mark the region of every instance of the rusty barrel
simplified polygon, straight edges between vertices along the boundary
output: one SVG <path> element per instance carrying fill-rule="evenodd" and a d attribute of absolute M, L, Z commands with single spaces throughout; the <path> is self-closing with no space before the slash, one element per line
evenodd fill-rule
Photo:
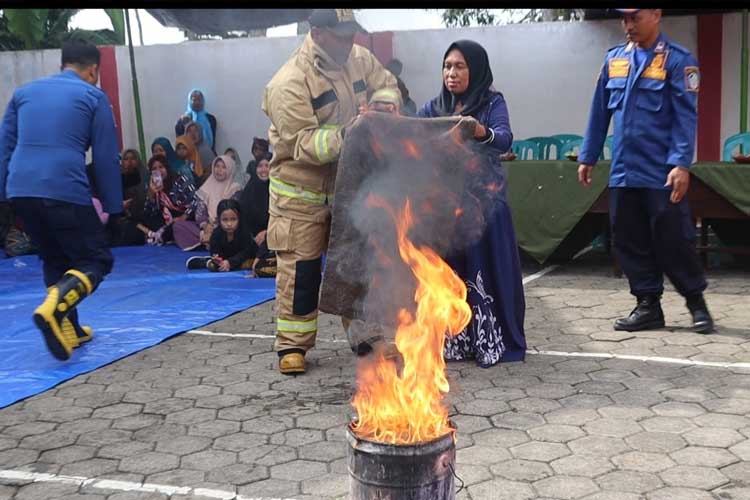
<path fill-rule="evenodd" d="M 455 444 L 451 433 L 429 442 L 412 445 L 394 445 L 375 442 L 361 439 L 347 425 L 346 434 L 349 445 L 348 454 L 348 468 L 350 475 L 350 500 L 455 500 L 455 488 L 453 470 L 455 463 Z"/>

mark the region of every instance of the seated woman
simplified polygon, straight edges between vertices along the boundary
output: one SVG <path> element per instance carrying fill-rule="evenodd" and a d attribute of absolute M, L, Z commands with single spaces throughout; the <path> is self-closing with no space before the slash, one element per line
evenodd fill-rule
<path fill-rule="evenodd" d="M 489 367 L 501 361 L 515 361 L 524 359 L 526 348 L 524 329 L 525 303 L 517 244 L 510 211 L 505 195 L 504 182 L 500 199 L 479 241 L 447 260 L 468 286 L 468 301 L 473 311 L 473 320 L 457 337 L 446 338 L 444 353 L 447 360 L 475 359 L 481 367 Z M 504 176 L 504 170 L 497 155 L 509 150 L 513 140 L 507 107 L 502 94 L 493 89 L 493 78 L 487 53 L 481 45 L 469 40 L 461 40 L 450 45 L 443 58 L 443 84 L 441 93 L 422 107 L 418 114 L 422 117 L 471 116 L 477 120 L 474 138 L 486 152 L 496 171 Z"/>
<path fill-rule="evenodd" d="M 146 169 L 141 160 L 140 155 L 136 149 L 126 149 L 121 156 L 121 175 L 123 195 L 124 216 L 138 217 L 142 214 L 145 201 L 145 183 Z"/>
<path fill-rule="evenodd" d="M 206 140 L 208 145 L 212 150 L 215 149 L 215 142 L 217 127 L 217 120 L 215 116 L 205 111 L 205 97 L 203 93 L 200 89 L 192 89 L 188 95 L 188 100 L 186 112 L 179 118 L 175 126 L 175 137 L 186 134 L 186 126 L 191 122 L 195 122 L 199 124 L 203 130 L 203 135 Z"/>
<path fill-rule="evenodd" d="M 246 227 L 240 204 L 236 199 L 226 199 L 219 202 L 216 216 L 219 224 L 214 230 L 210 239 L 210 245 L 212 256 L 197 256 L 189 258 L 186 263 L 187 269 L 202 269 L 206 268 L 213 272 L 225 272 L 251 268 L 257 251 L 257 247 L 249 231 Z"/>
<path fill-rule="evenodd" d="M 247 175 L 252 175 L 255 170 L 259 160 L 269 153 L 269 140 L 254 136 L 251 148 L 252 157 L 246 166 L 245 170 Z"/>
<path fill-rule="evenodd" d="M 177 245 L 184 250 L 192 250 L 202 245 L 209 246 L 210 237 L 217 225 L 216 215 L 219 201 L 239 196 L 240 187 L 233 179 L 235 164 L 230 157 L 222 155 L 216 158 L 211 167 L 211 174 L 195 194 L 192 210 L 194 214 L 194 220 L 177 220 L 174 225 L 174 238 Z"/>
<path fill-rule="evenodd" d="M 152 142 L 151 149 L 151 156 L 155 156 L 160 155 L 166 157 L 167 159 L 170 170 L 175 171 L 174 167 L 178 161 L 175 151 L 169 139 L 162 136 L 163 137 L 158 137 Z"/>
<path fill-rule="evenodd" d="M 143 216 L 137 226 L 145 235 L 149 244 L 160 245 L 172 240 L 172 225 L 177 220 L 186 219 L 191 213 L 195 192 L 195 187 L 191 179 L 183 175 L 177 176 L 168 170 L 166 157 L 161 156 L 153 156 L 148 163 L 149 176 L 148 183 L 148 188 Z"/>
<path fill-rule="evenodd" d="M 236 168 L 235 167 L 234 181 L 238 183 L 243 189 L 249 179 L 249 175 L 241 167 L 242 163 L 239 154 L 234 148 L 230 147 L 225 150 L 224 155 L 229 156 L 232 158 L 235 164 Z"/>
<path fill-rule="evenodd" d="M 201 160 L 201 162 L 204 167 L 203 180 L 211 173 L 205 168 L 211 165 L 217 156 L 214 150 L 209 145 L 205 139 L 202 131 L 202 127 L 198 123 L 192 122 L 185 127 L 185 133 L 193 142 L 197 150 Z"/>
<path fill-rule="evenodd" d="M 191 138 L 185 134 L 176 138 L 176 155 L 180 163 L 176 173 L 193 178 L 194 183 L 203 177 L 205 170 L 200 156 Z"/>
<path fill-rule="evenodd" d="M 256 257 L 252 267 L 258 277 L 271 277 L 276 275 L 276 254 L 268 249 L 266 238 L 269 216 L 269 179 L 271 154 L 268 153 L 258 161 L 255 169 L 240 196 L 240 202 L 246 226 L 251 233 L 257 246 Z"/>
<path fill-rule="evenodd" d="M 147 176 L 147 171 L 141 160 L 140 155 L 135 149 L 126 149 L 121 156 L 121 174 L 123 194 L 123 206 L 124 210 L 122 216 L 117 218 L 110 218 L 106 226 L 111 246 L 143 245 L 145 241 L 144 235 L 136 226 L 143 216 L 146 194 L 145 180 Z"/>

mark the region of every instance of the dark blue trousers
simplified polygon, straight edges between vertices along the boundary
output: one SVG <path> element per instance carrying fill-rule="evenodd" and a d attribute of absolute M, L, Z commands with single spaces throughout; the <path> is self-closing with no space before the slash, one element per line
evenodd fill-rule
<path fill-rule="evenodd" d="M 660 295 L 663 291 L 663 277 L 665 273 L 679 293 L 685 297 L 701 293 L 707 288 L 704 272 L 695 248 L 695 227 L 691 217 L 687 197 L 683 198 L 680 203 L 674 204 L 670 201 L 671 190 L 636 188 L 609 188 L 609 208 L 614 250 L 629 281 L 631 295 L 640 296 L 654 294 Z"/>
<path fill-rule="evenodd" d="M 39 256 L 43 263 L 44 284 L 48 287 L 58 282 L 67 270 L 74 269 L 90 274 L 95 287 L 112 270 L 113 257 L 108 246 L 105 229 L 92 205 L 87 206 L 43 198 L 14 198 L 12 202 L 14 211 L 23 221 L 25 231 L 39 250 Z"/>

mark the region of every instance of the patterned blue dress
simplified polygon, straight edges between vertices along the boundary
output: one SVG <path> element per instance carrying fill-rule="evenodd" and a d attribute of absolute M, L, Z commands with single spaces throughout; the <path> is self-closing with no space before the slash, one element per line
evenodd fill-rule
<path fill-rule="evenodd" d="M 524 329 L 525 303 L 519 257 L 514 229 L 505 192 L 506 186 L 504 181 L 501 195 L 492 217 L 480 240 L 459 254 L 450 256 L 447 261 L 467 285 L 468 291 L 467 299 L 473 313 L 472 320 L 465 330 L 454 337 L 447 337 L 444 352 L 446 360 L 459 360 L 474 359 L 480 367 L 489 367 L 503 361 L 516 361 L 524 359 L 526 348 Z M 498 156 L 509 150 L 513 140 L 507 107 L 501 94 L 497 93 L 485 107 L 477 113 L 476 119 L 494 133 L 493 139 L 486 145 L 490 160 L 504 180 L 506 174 Z M 421 117 L 437 117 L 431 102 L 427 102 L 417 114 Z"/>

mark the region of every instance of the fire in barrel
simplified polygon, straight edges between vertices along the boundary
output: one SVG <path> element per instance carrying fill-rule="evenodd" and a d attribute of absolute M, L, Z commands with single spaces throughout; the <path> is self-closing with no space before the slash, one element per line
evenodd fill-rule
<path fill-rule="evenodd" d="M 403 358 L 403 366 L 399 367 L 391 360 L 381 356 L 359 365 L 357 377 L 357 390 L 352 402 L 358 417 L 346 431 L 350 445 L 349 466 L 351 477 L 351 498 L 355 500 L 375 499 L 406 500 L 428 499 L 442 500 L 455 498 L 452 469 L 455 459 L 454 432 L 443 399 L 449 388 L 443 355 L 445 333 L 454 335 L 461 331 L 471 319 L 471 310 L 466 301 L 467 290 L 463 282 L 440 256 L 430 248 L 416 246 L 407 236 L 414 219 L 409 199 L 398 212 L 380 197 L 369 195 L 368 206 L 388 211 L 395 224 L 400 258 L 407 264 L 416 279 L 417 287 L 414 297 L 416 308 L 413 313 L 405 308 L 399 311 L 395 342 Z"/>

